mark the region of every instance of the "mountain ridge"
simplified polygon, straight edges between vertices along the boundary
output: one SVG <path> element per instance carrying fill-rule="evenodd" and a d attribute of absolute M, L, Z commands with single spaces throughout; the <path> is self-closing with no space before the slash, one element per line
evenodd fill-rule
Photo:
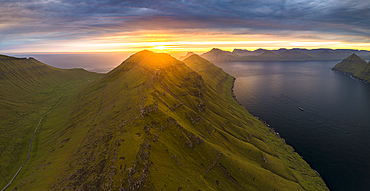
<path fill-rule="evenodd" d="M 179 60 L 181 60 L 181 61 L 189 57 L 194 54 L 196 53 L 190 52 L 186 52 L 188 53 L 184 56 L 180 56 Z"/>
<path fill-rule="evenodd" d="M 281 48 L 277 50 L 273 50 L 259 49 L 252 51 L 240 49 L 234 49 L 232 52 L 220 50 L 222 49 L 213 48 L 213 49 L 207 52 L 202 54 L 201 56 L 211 61 L 309 61 L 332 60 L 341 60 L 349 56 L 354 53 L 361 55 L 365 58 L 370 59 L 370 51 L 345 49 L 340 49 L 336 50 L 332 49 L 311 49 L 313 50 L 305 49 L 300 49 L 296 48 L 290 49 Z"/>
<path fill-rule="evenodd" d="M 336 71 L 351 75 L 353 77 L 368 83 L 370 82 L 370 60 L 369 63 L 367 62 L 362 58 L 355 54 L 352 54 L 352 55 L 343 60 L 337 64 L 331 70 Z"/>
<path fill-rule="evenodd" d="M 227 51 L 223 51 L 223 50 L 217 48 L 213 48 L 211 51 L 204 53 L 200 56 L 210 61 L 231 61 L 238 60 L 238 55 L 232 52 Z"/>
<path fill-rule="evenodd" d="M 287 190 L 299 190 L 312 189 L 327 190 L 324 183 L 303 159 L 259 121 L 238 104 L 232 96 L 232 89 L 234 78 L 198 55 L 191 55 L 182 62 L 166 54 L 159 54 L 148 51 L 141 51 L 131 56 L 107 74 L 72 92 L 61 105 L 44 122 L 39 134 L 38 151 L 30 162 L 29 166 L 11 188 L 32 190 L 36 189 L 99 190 L 148 190 L 153 189 L 176 190 L 268 190 L 272 189 Z"/>

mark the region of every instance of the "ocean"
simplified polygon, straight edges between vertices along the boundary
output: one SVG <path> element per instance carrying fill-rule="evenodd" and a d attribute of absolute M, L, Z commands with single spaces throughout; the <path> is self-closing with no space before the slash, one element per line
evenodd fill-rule
<path fill-rule="evenodd" d="M 329 188 L 334 191 L 349 190 L 370 190 L 370 85 L 352 78 L 347 75 L 329 70 L 340 61 L 310 61 L 308 62 L 215 62 L 215 64 L 236 78 L 234 90 L 237 99 L 252 115 L 257 116 L 268 122 L 286 141 L 291 146 L 310 164 L 312 168 L 319 172 Z M 103 53 L 99 54 L 34 54 L 14 55 L 18 57 L 33 57 L 47 64 L 60 68 L 83 68 L 90 71 L 104 73 L 108 72 L 117 66 L 131 54 L 118 53 Z"/>
<path fill-rule="evenodd" d="M 89 71 L 101 73 L 106 73 L 113 69 L 119 65 L 133 53 L 100 53 L 78 54 L 66 54 L 68 53 L 62 54 L 39 54 L 35 53 L 35 54 L 30 53 L 28 54 L 11 54 L 8 56 L 14 56 L 20 58 L 28 57 L 32 57 L 44 63 L 55 67 L 64 69 L 79 68 L 83 68 Z"/>
<path fill-rule="evenodd" d="M 348 75 L 342 74 L 331 70 L 339 61 L 310 61 L 308 62 L 220 62 L 214 63 L 236 78 L 234 90 L 237 99 L 250 113 L 267 121 L 286 141 L 290 145 L 310 164 L 312 168 L 319 172 L 331 191 L 352 190 L 370 190 L 370 85 L 352 78 Z"/>

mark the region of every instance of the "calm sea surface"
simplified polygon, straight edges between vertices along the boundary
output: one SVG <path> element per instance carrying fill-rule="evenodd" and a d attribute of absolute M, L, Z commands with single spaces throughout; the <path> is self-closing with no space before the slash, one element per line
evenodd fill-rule
<path fill-rule="evenodd" d="M 370 85 L 351 78 L 347 75 L 341 74 L 330 70 L 338 61 L 313 61 L 308 62 L 220 62 L 214 63 L 236 78 L 234 91 L 239 102 L 252 114 L 265 120 L 301 155 L 313 168 L 319 172 L 331 190 L 370 190 Z M 299 110 L 300 106 L 304 111 Z"/>
<path fill-rule="evenodd" d="M 330 189 L 334 191 L 345 190 L 370 190 L 370 85 L 351 78 L 347 75 L 341 74 L 330 70 L 338 61 L 312 61 L 310 62 L 220 62 L 214 63 L 236 78 L 234 90 L 238 100 L 250 113 L 267 121 L 301 156 L 316 170 L 320 173 Z M 61 68 L 84 68 L 90 71 L 105 73 L 117 66 L 130 55 L 124 54 L 106 53 L 108 54 L 70 54 L 42 55 L 32 54 L 14 56 L 21 57 L 33 57 L 47 64 Z M 304 111 L 299 110 L 300 106 Z"/>
<path fill-rule="evenodd" d="M 123 62 L 127 58 L 130 56 L 130 53 L 98 53 L 94 54 L 26 54 L 8 55 L 13 56 L 21 58 L 22 57 L 32 57 L 48 65 L 64 69 L 79 68 L 83 68 L 89 71 L 101 73 L 106 73 L 108 72 Z"/>

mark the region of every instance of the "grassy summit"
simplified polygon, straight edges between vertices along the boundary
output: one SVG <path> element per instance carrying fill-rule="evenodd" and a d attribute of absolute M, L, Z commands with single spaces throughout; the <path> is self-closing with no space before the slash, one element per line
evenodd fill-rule
<path fill-rule="evenodd" d="M 133 55 L 105 76 L 71 92 L 64 102 L 50 114 L 44 123 L 38 136 L 37 151 L 25 170 L 10 189 L 16 188 L 24 190 L 237 190 L 327 190 L 324 183 L 303 159 L 259 121 L 238 104 L 232 96 L 232 87 L 234 78 L 198 55 L 192 55 L 181 62 L 167 54 L 159 54 L 148 51 L 142 51 Z"/>
<path fill-rule="evenodd" d="M 347 58 L 343 60 L 339 63 L 335 65 L 332 69 L 333 70 L 346 73 L 351 75 L 356 78 L 357 78 L 366 82 L 370 82 L 370 62 L 368 63 L 363 59 L 355 54 L 353 54 Z"/>

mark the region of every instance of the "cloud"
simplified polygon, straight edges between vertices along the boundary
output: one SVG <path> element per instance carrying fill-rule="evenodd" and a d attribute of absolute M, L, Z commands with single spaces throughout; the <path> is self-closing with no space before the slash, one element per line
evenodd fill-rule
<path fill-rule="evenodd" d="M 100 0 L 0 0 L 0 19 L 1 51 L 13 45 L 28 44 L 44 41 L 92 38 L 96 37 L 113 35 L 125 32 L 133 32 L 147 30 L 166 30 L 179 32 L 189 30 L 203 30 L 207 32 L 216 31 L 228 32 L 232 34 L 236 33 L 289 35 L 294 33 L 336 35 L 340 37 L 347 35 L 366 42 L 370 42 L 370 2 L 361 0 L 331 0 L 327 1 L 311 0 L 270 0 L 262 1 L 258 0 L 244 1 L 222 0 L 164 0 L 160 1 L 138 0 L 108 0 L 104 1 Z"/>

